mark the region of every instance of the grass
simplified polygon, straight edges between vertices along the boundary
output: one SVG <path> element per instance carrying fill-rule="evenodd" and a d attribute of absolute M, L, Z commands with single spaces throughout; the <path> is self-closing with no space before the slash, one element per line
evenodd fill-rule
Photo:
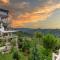
<path fill-rule="evenodd" d="M 12 60 L 12 54 L 8 53 L 10 54 L 0 54 L 0 60 Z"/>
<path fill-rule="evenodd" d="M 13 60 L 13 51 L 12 53 L 5 54 L 1 54 L 0 52 L 0 60 Z M 26 57 L 27 56 L 24 56 L 23 52 L 19 52 L 19 56 L 20 60 L 27 60 Z"/>

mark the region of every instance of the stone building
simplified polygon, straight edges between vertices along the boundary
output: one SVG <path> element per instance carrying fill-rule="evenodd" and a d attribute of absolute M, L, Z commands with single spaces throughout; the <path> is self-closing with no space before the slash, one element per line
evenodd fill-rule
<path fill-rule="evenodd" d="M 58 53 L 52 53 L 52 60 L 60 60 L 60 49 L 56 52 Z"/>
<path fill-rule="evenodd" d="M 5 45 L 2 45 L 0 48 L 0 53 L 1 51 L 5 52 L 9 51 L 11 48 L 11 43 L 9 42 L 9 38 L 11 40 L 15 38 L 16 42 L 16 47 L 18 50 L 18 45 L 17 41 L 18 37 L 12 33 L 17 32 L 14 30 L 12 30 L 9 23 L 10 23 L 9 16 L 9 11 L 4 9 L 1 9 L 0 7 L 0 40 L 5 41 Z"/>

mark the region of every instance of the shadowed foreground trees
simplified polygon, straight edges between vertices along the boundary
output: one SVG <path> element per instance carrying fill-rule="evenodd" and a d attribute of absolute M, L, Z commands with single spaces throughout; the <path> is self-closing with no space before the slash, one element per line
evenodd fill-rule
<path fill-rule="evenodd" d="M 45 35 L 41 34 L 43 33 L 37 32 L 36 32 L 31 39 L 31 40 L 30 42 L 28 38 L 27 40 L 25 39 L 21 42 L 23 42 L 22 45 L 22 52 L 27 54 L 28 51 L 29 53 L 29 55 L 26 55 L 29 57 L 28 60 L 51 60 L 52 56 L 52 52 L 55 51 L 60 48 L 60 42 L 58 38 L 59 37 L 54 36 L 53 34 L 49 34 L 49 33 Z"/>
<path fill-rule="evenodd" d="M 20 60 L 19 57 L 20 59 L 18 52 L 17 51 L 13 53 L 13 60 Z"/>
<path fill-rule="evenodd" d="M 60 48 L 60 38 L 57 37 L 52 34 L 48 34 L 50 33 L 43 35 L 43 34 L 39 32 L 35 32 L 35 33 L 32 37 L 28 37 L 27 32 L 26 35 L 25 32 L 23 36 L 22 33 L 23 32 L 19 32 L 17 33 L 18 35 L 18 46 L 19 50 L 17 53 L 16 49 L 13 48 L 13 51 L 8 55 L 10 56 L 9 60 L 48 60 L 52 60 L 52 52 L 53 52 Z M 1 56 L 0 54 L 0 59 L 1 60 L 5 60 L 3 59 L 1 59 L 1 57 L 4 55 Z M 5 59 L 6 60 L 9 58 L 7 56 L 7 59 Z M 24 36 L 25 34 L 26 36 Z M 12 43 L 11 42 L 11 44 L 12 44 Z M 14 45 L 14 47 L 15 47 L 15 46 Z M 15 51 L 15 52 L 14 53 L 14 51 Z M 12 55 L 12 58 L 11 57 Z M 11 59 L 10 59 L 10 58 L 11 58 Z"/>
<path fill-rule="evenodd" d="M 54 49 L 56 47 L 57 41 L 56 37 L 55 36 L 51 34 L 48 34 L 44 36 L 43 39 L 43 46 L 48 49 Z"/>
<path fill-rule="evenodd" d="M 21 33 L 20 34 L 18 33 L 19 34 L 19 37 L 18 37 L 19 40 L 18 40 L 18 46 L 19 46 L 19 54 L 16 53 L 15 51 L 13 55 L 13 59 L 18 60 L 20 59 L 20 60 L 26 60 L 27 59 L 27 60 L 52 60 L 52 52 L 55 52 L 56 50 L 60 48 L 60 38 L 59 38 L 53 35 L 53 34 L 49 34 L 49 33 L 44 35 L 42 33 L 39 32 L 35 32 L 35 34 L 32 37 L 30 37 L 30 40 L 28 36 L 27 37 L 26 36 L 24 36 L 21 38 L 22 35 L 20 35 Z M 19 57 L 19 54 L 21 54 L 21 58 Z M 25 57 L 25 58 L 22 58 Z M 25 58 L 27 58 L 25 59 Z M 22 54 L 21 54 L 22 53 Z"/>
<path fill-rule="evenodd" d="M 54 50 L 55 50 L 59 49 L 60 45 L 59 43 L 60 43 L 59 39 L 57 39 L 57 37 L 52 34 L 48 34 L 44 36 L 43 39 L 43 46 L 47 49 L 49 49 L 53 51 Z"/>

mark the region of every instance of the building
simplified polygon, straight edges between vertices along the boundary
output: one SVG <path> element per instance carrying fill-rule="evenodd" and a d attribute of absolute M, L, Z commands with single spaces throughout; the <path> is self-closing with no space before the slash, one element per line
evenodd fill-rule
<path fill-rule="evenodd" d="M 18 50 L 18 42 L 17 44 L 18 37 L 15 35 L 12 34 L 17 31 L 11 29 L 10 26 L 9 22 L 10 22 L 8 18 L 9 18 L 9 11 L 4 9 L 1 9 L 0 7 L 0 39 L 1 41 L 5 41 L 5 44 L 0 47 L 0 53 L 1 51 L 6 52 L 10 50 L 11 45 L 9 41 L 9 38 L 11 40 L 15 38 L 16 43 L 16 47 Z"/>
<path fill-rule="evenodd" d="M 52 53 L 52 60 L 60 60 L 60 49 L 56 52 L 58 53 Z"/>

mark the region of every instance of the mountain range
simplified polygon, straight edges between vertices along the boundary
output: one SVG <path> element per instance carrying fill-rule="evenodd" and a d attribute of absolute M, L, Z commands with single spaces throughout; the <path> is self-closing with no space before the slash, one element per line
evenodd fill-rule
<path fill-rule="evenodd" d="M 51 33 L 55 35 L 60 37 L 60 29 L 37 29 L 25 28 L 16 28 L 18 29 L 14 29 L 20 31 L 27 33 L 32 34 L 35 32 L 41 32 L 45 34 L 50 33 Z"/>

